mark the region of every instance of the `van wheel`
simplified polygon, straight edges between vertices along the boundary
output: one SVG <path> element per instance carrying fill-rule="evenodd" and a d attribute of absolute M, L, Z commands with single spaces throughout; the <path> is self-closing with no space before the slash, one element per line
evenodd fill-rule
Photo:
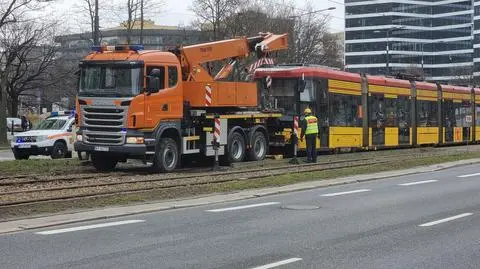
<path fill-rule="evenodd" d="M 55 142 L 52 150 L 51 157 L 52 159 L 56 159 L 65 158 L 67 154 L 67 150 L 68 151 L 66 146 L 65 143 L 58 141 L 56 142 Z"/>
<path fill-rule="evenodd" d="M 153 164 L 154 171 L 163 172 L 172 172 L 176 168 L 179 161 L 179 155 L 178 148 L 176 143 L 173 139 L 169 138 L 162 138 L 159 144 L 155 153 Z"/>
<path fill-rule="evenodd" d="M 255 132 L 252 138 L 252 147 L 248 153 L 248 159 L 252 161 L 259 161 L 264 159 L 266 155 L 267 151 L 267 142 L 264 133 L 262 132 L 256 131 L 258 132 Z"/>
<path fill-rule="evenodd" d="M 112 157 L 112 156 L 96 154 L 92 154 L 91 156 L 91 160 L 93 165 L 96 169 L 97 171 L 104 172 L 108 172 L 114 170 L 118 162 L 118 159 Z"/>
<path fill-rule="evenodd" d="M 244 160 L 246 152 L 246 144 L 243 135 L 238 132 L 234 132 L 231 136 L 228 142 L 228 147 L 227 151 L 228 161 L 231 163 L 240 162 Z"/>

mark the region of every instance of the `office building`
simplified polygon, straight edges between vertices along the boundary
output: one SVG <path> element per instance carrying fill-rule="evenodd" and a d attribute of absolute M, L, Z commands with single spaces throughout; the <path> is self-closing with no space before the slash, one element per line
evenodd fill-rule
<path fill-rule="evenodd" d="M 362 72 L 372 74 L 390 74 L 405 73 L 421 76 L 430 81 L 438 81 L 444 83 L 453 83 L 472 84 L 474 80 L 480 78 L 480 0 L 430 0 L 426 1 L 408 0 L 403 1 L 383 0 L 345 0 L 345 19 L 346 29 L 345 54 L 346 70 L 354 72 Z"/>

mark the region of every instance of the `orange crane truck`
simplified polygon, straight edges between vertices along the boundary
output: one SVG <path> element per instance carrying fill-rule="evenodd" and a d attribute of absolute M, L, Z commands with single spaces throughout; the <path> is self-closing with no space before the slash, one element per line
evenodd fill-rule
<path fill-rule="evenodd" d="M 287 34 L 276 35 L 269 33 L 262 33 L 258 36 L 249 38 L 243 37 L 182 47 L 168 52 L 153 50 L 145 50 L 139 45 L 105 46 L 92 47 L 92 51 L 80 64 L 80 73 L 79 90 L 76 102 L 76 115 L 79 128 L 75 150 L 89 153 L 93 164 L 97 170 L 106 171 L 114 169 L 118 162 L 123 162 L 129 159 L 140 159 L 147 163 L 151 163 L 156 170 L 169 173 L 178 166 L 182 156 L 191 155 L 201 159 L 205 156 L 214 156 L 216 151 L 227 162 L 239 162 L 245 160 L 262 160 L 269 149 L 270 137 L 283 130 L 275 122 L 282 115 L 274 111 L 266 111 L 259 109 L 259 91 L 256 83 L 244 79 L 248 69 L 241 67 L 247 57 L 256 56 L 259 61 L 270 62 L 269 53 L 288 48 Z M 223 67 L 214 75 L 211 67 L 222 61 Z"/>

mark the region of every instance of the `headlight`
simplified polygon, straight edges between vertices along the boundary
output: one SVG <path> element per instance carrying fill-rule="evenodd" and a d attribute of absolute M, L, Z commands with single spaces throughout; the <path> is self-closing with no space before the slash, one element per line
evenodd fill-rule
<path fill-rule="evenodd" d="M 38 142 L 40 142 L 48 139 L 48 136 L 37 136 L 35 140 Z"/>
<path fill-rule="evenodd" d="M 83 142 L 83 135 L 79 134 L 76 136 L 76 140 L 81 142 L 82 140 Z"/>
<path fill-rule="evenodd" d="M 142 137 L 127 137 L 126 142 L 128 144 L 143 144 L 144 142 L 144 138 Z"/>

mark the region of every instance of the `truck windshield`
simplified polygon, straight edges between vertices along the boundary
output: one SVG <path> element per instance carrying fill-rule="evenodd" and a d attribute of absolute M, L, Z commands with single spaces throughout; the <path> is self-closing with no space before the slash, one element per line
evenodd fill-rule
<path fill-rule="evenodd" d="M 141 67 L 132 67 L 125 65 L 87 65 L 82 67 L 81 71 L 79 95 L 84 96 L 118 97 L 129 97 L 138 95 L 140 93 L 141 83 Z"/>

